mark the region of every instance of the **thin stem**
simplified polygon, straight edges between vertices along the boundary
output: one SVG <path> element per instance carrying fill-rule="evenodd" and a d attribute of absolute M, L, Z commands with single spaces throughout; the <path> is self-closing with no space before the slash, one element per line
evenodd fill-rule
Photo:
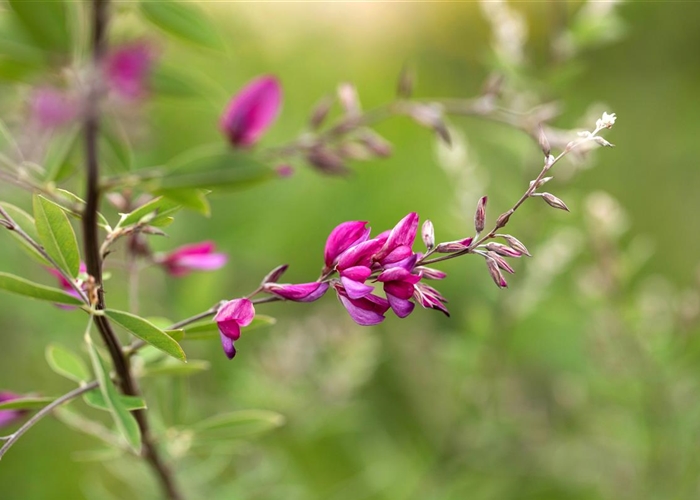
<path fill-rule="evenodd" d="M 74 399 L 89 391 L 93 390 L 99 386 L 98 381 L 94 381 L 75 389 L 58 398 L 41 409 L 26 422 L 14 433 L 7 440 L 0 449 L 0 460 L 13 444 L 25 433 L 43 418 L 57 407 Z"/>

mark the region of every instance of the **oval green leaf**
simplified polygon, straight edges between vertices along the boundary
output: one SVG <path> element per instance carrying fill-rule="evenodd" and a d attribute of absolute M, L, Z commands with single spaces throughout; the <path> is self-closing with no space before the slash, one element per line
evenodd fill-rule
<path fill-rule="evenodd" d="M 142 318 L 126 312 L 109 309 L 105 311 L 106 316 L 115 323 L 142 340 L 165 353 L 181 361 L 185 361 L 186 357 L 184 352 L 179 344 L 165 332 L 146 320 Z"/>
<path fill-rule="evenodd" d="M 81 300 L 61 290 L 38 284 L 11 274 L 0 272 L 0 289 L 13 293 L 37 299 L 66 305 L 79 306 L 83 304 Z"/>
<path fill-rule="evenodd" d="M 0 206 L 12 217 L 16 224 L 35 241 L 39 242 L 39 237 L 36 231 L 34 218 L 23 210 L 9 203 L 0 202 Z M 20 248 L 26 252 L 31 257 L 36 260 L 41 264 L 47 266 L 52 266 L 41 253 L 25 239 L 20 236 L 16 231 L 9 231 L 9 233 L 16 241 L 20 243 Z"/>
<path fill-rule="evenodd" d="M 102 392 L 94 390 L 84 394 L 83 399 L 88 405 L 101 410 L 110 411 L 110 408 L 102 393 Z M 142 409 L 148 408 L 144 399 L 136 396 L 119 395 L 122 404 L 126 410 L 130 411 Z"/>
<path fill-rule="evenodd" d="M 95 374 L 100 386 L 100 391 L 118 429 L 125 438 L 130 448 L 138 454 L 141 446 L 141 436 L 139 427 L 134 416 L 129 412 L 121 401 L 120 396 L 111 379 L 108 371 L 96 348 L 92 342 L 88 333 L 86 333 L 85 338 Z"/>
<path fill-rule="evenodd" d="M 284 425 L 286 419 L 283 415 L 276 412 L 265 410 L 241 410 L 215 416 L 204 420 L 195 425 L 193 429 L 196 433 L 198 439 L 212 440 L 229 439 L 234 439 L 264 433 Z"/>
<path fill-rule="evenodd" d="M 56 399 L 52 397 L 26 397 L 11 400 L 0 403 L 0 410 L 33 410 L 42 408 Z"/>
<path fill-rule="evenodd" d="M 34 214 L 36 227 L 40 240 L 46 251 L 64 271 L 74 278 L 78 277 L 80 262 L 80 256 L 76 237 L 72 227 L 63 209 L 58 205 L 39 195 L 35 195 L 33 200 Z"/>
<path fill-rule="evenodd" d="M 58 344 L 49 344 L 46 349 L 45 354 L 48 363 L 54 372 L 78 383 L 89 380 L 91 377 L 87 366 L 78 355 Z"/>
<path fill-rule="evenodd" d="M 221 41 L 217 34 L 216 29 L 209 19 L 199 8 L 192 4 L 171 0 L 159 0 L 155 1 L 140 1 L 141 11 L 148 20 L 156 26 L 171 35 L 207 48 L 217 49 L 221 47 Z"/>

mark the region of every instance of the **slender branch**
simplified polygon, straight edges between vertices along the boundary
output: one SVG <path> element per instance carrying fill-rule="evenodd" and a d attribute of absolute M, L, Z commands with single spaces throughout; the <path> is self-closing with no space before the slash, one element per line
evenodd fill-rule
<path fill-rule="evenodd" d="M 84 130 L 86 150 L 86 204 L 83 215 L 84 254 L 88 273 L 93 278 L 97 297 L 94 305 L 97 310 L 105 309 L 104 294 L 102 288 L 102 257 L 100 253 L 98 218 L 100 198 L 100 175 L 98 149 L 98 144 L 100 125 L 100 100 L 102 92 L 102 84 L 99 75 L 101 64 L 106 48 L 106 34 L 108 18 L 108 0 L 93 0 L 92 21 L 92 53 L 93 57 L 92 78 L 85 108 L 85 117 Z M 143 447 L 142 454 L 157 476 L 168 499 L 177 500 L 184 498 L 175 483 L 172 471 L 161 458 L 152 436 L 145 411 L 139 410 L 133 412 L 141 432 Z M 95 323 L 109 351 L 114 367 L 119 379 L 120 388 L 124 394 L 138 396 L 139 392 L 130 369 L 128 357 L 124 355 L 121 344 L 105 316 L 95 316 Z"/>
<path fill-rule="evenodd" d="M 41 409 L 26 422 L 14 433 L 13 433 L 0 449 L 0 460 L 13 444 L 25 433 L 43 418 L 53 411 L 57 407 L 74 399 L 98 387 L 100 383 L 94 381 L 77 388 L 56 399 Z"/>

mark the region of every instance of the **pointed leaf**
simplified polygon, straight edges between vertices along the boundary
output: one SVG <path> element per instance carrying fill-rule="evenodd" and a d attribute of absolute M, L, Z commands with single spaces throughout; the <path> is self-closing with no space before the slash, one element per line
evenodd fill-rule
<path fill-rule="evenodd" d="M 196 97 L 202 95 L 202 84 L 194 80 L 187 74 L 172 67 L 161 64 L 156 67 L 152 73 L 150 82 L 152 90 L 159 96 L 176 97 Z"/>
<path fill-rule="evenodd" d="M 209 202 L 206 196 L 209 190 L 179 189 L 177 190 L 165 190 L 158 193 L 175 202 L 182 206 L 197 212 L 207 217 L 211 215 L 211 210 Z"/>
<path fill-rule="evenodd" d="M 131 212 L 127 214 L 122 214 L 122 218 L 117 227 L 125 227 L 140 223 L 152 224 L 163 217 L 166 217 L 178 211 L 183 207 L 169 199 L 159 196 Z"/>
<path fill-rule="evenodd" d="M 285 422 L 285 417 L 281 414 L 275 412 L 264 410 L 241 410 L 215 416 L 204 420 L 195 425 L 193 429 L 196 433 L 198 439 L 214 440 L 227 439 L 233 439 L 263 433 L 282 426 Z"/>
<path fill-rule="evenodd" d="M 0 272 L 0 289 L 17 294 L 51 302 L 75 306 L 79 306 L 83 304 L 81 300 L 59 289 L 54 288 L 38 284 L 11 274 Z"/>
<path fill-rule="evenodd" d="M 210 368 L 210 362 L 203 360 L 189 360 L 187 364 L 180 363 L 175 361 L 170 358 L 166 358 L 163 362 L 146 366 L 143 372 L 143 377 L 154 376 L 188 376 L 197 374 L 206 371 Z"/>
<path fill-rule="evenodd" d="M 148 20 L 162 30 L 174 36 L 204 47 L 216 49 L 221 48 L 221 41 L 216 32 L 215 27 L 200 9 L 193 4 L 170 0 L 159 0 L 155 1 L 140 1 L 141 11 Z"/>
<path fill-rule="evenodd" d="M 66 134 L 62 134 L 53 140 L 47 152 L 43 166 L 46 171 L 45 182 L 51 182 L 57 179 L 76 144 L 79 142 L 81 129 L 81 126 L 75 126 Z"/>
<path fill-rule="evenodd" d="M 79 383 L 90 380 L 91 376 L 87 366 L 79 356 L 61 345 L 52 343 L 47 346 L 45 353 L 47 361 L 53 371 L 69 379 Z"/>
<path fill-rule="evenodd" d="M 111 411 L 109 406 L 101 391 L 94 390 L 86 393 L 83 396 L 84 401 L 90 406 L 105 411 Z M 148 408 L 144 399 L 136 396 L 119 395 L 119 399 L 126 410 L 131 411 L 141 409 L 145 409 Z"/>
<path fill-rule="evenodd" d="M 185 361 L 186 357 L 184 352 L 178 343 L 171 337 L 163 331 L 144 319 L 126 312 L 108 309 L 105 312 L 108 318 L 132 334 L 156 348 L 179 360 Z"/>
<path fill-rule="evenodd" d="M 36 227 L 42 244 L 47 253 L 55 260 L 59 267 L 75 278 L 79 275 L 80 257 L 76 237 L 72 227 L 62 208 L 56 204 L 39 195 L 35 195 L 33 202 Z"/>
<path fill-rule="evenodd" d="M 0 202 L 0 206 L 5 210 L 22 229 L 26 233 L 35 241 L 38 242 L 39 238 L 36 230 L 34 218 L 23 210 L 13 205 L 4 202 Z M 36 260 L 41 264 L 47 266 L 52 266 L 40 252 L 27 241 L 21 237 L 13 230 L 8 233 L 20 243 L 20 247 L 31 257 Z"/>
<path fill-rule="evenodd" d="M 33 410 L 42 408 L 56 399 L 53 397 L 25 397 L 7 401 L 0 403 L 0 410 Z"/>
<path fill-rule="evenodd" d="M 63 189 L 57 189 L 56 191 L 68 200 L 78 205 L 82 208 L 87 204 L 83 199 L 71 192 L 67 190 Z M 98 225 L 108 231 L 111 231 L 111 228 L 107 220 L 102 213 L 98 212 L 97 214 L 98 220 Z M 59 204 L 56 204 L 67 213 L 66 214 L 74 217 L 78 219 L 83 219 L 81 214 Z"/>
<path fill-rule="evenodd" d="M 26 0 L 9 0 L 10 7 L 31 38 L 41 47 L 46 50 L 66 52 L 70 49 L 70 35 L 68 27 L 68 15 L 66 5 L 63 0 L 53 0 L 49 2 L 43 2 L 39 5 Z"/>
<path fill-rule="evenodd" d="M 124 406 L 114 385 L 110 377 L 109 372 L 90 338 L 89 333 L 86 333 L 85 338 L 95 374 L 100 386 L 100 390 L 103 397 L 119 431 L 124 437 L 131 448 L 138 454 L 141 445 L 141 436 L 139 427 L 135 418 Z"/>

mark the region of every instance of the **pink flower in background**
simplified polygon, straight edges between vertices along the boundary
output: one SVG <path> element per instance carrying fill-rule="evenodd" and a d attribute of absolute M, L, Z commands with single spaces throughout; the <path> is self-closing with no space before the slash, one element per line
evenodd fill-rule
<path fill-rule="evenodd" d="M 153 48 L 143 41 L 130 43 L 117 48 L 107 55 L 104 68 L 106 81 L 110 89 L 122 97 L 131 100 L 143 97 L 148 93 L 148 81 L 155 58 Z"/>
<path fill-rule="evenodd" d="M 60 287 L 63 291 L 79 299 L 81 298 L 79 294 L 65 277 L 58 270 L 51 268 L 47 268 L 47 271 L 57 279 Z M 75 307 L 73 306 L 61 304 L 55 304 L 57 307 L 68 310 L 75 309 Z M 80 262 L 79 273 L 83 274 L 87 272 L 86 265 Z M 80 288 L 84 290 L 83 285 L 84 285 L 82 279 L 76 279 L 75 282 Z"/>
<path fill-rule="evenodd" d="M 287 164 L 282 164 L 275 167 L 275 170 L 277 174 L 280 178 L 287 178 L 293 176 L 295 171 L 293 167 L 291 165 Z"/>
<path fill-rule="evenodd" d="M 253 321 L 255 314 L 254 306 L 250 300 L 243 298 L 229 301 L 222 306 L 217 313 L 214 318 L 219 330 L 223 349 L 228 358 L 231 359 L 237 354 L 233 343 L 240 338 L 241 328 L 247 326 Z"/>
<path fill-rule="evenodd" d="M 156 257 L 156 262 L 164 266 L 168 273 L 173 276 L 178 277 L 184 276 L 193 271 L 202 271 L 215 270 L 220 268 L 226 264 L 228 258 L 226 254 L 215 252 L 215 246 L 213 242 L 207 241 L 205 242 L 182 246 L 163 256 Z"/>
<path fill-rule="evenodd" d="M 40 87 L 33 90 L 29 99 L 30 115 L 31 120 L 37 123 L 42 129 L 51 129 L 63 126 L 71 122 L 77 117 L 79 108 L 77 100 L 62 90 L 52 87 Z"/>
<path fill-rule="evenodd" d="M 19 410 L 0 410 L 0 427 L 10 425 L 17 420 L 21 419 L 27 411 Z M 10 401 L 21 398 L 22 397 L 18 395 L 10 392 L 0 392 L 0 403 Z"/>
<path fill-rule="evenodd" d="M 281 86 L 276 78 L 272 76 L 261 76 L 248 83 L 228 104 L 220 120 L 220 128 L 234 147 L 248 147 L 254 145 L 262 135 L 276 119 L 281 108 L 282 96 Z"/>

